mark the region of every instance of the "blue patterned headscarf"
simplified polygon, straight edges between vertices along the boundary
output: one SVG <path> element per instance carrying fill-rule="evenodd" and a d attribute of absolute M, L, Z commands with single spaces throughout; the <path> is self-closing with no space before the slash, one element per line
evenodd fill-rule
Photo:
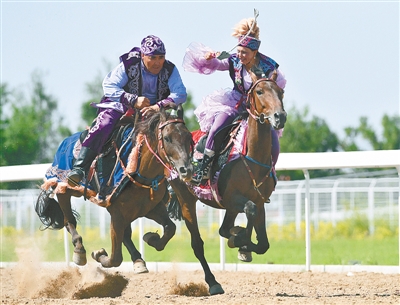
<path fill-rule="evenodd" d="M 251 50 L 255 51 L 259 49 L 261 42 L 261 41 L 253 37 L 249 36 L 240 36 L 239 39 L 239 46 L 250 48 Z"/>
<path fill-rule="evenodd" d="M 159 37 L 153 35 L 149 35 L 142 40 L 141 45 L 141 50 L 142 54 L 147 55 L 165 55 L 166 52 L 164 44 Z"/>

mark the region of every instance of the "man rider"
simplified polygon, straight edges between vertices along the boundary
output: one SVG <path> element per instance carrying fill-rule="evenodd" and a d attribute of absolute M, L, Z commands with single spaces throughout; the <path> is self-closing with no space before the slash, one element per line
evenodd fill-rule
<path fill-rule="evenodd" d="M 132 108 L 144 117 L 151 110 L 158 111 L 172 102 L 178 105 L 184 103 L 187 97 L 186 89 L 183 83 L 178 70 L 174 64 L 165 58 L 166 50 L 162 40 L 152 34 L 142 39 L 140 47 L 135 47 L 129 52 L 120 56 L 120 63 L 103 79 L 103 87 L 104 95 L 100 103 L 91 105 L 98 108 L 98 114 L 86 137 L 82 143 L 81 150 L 72 170 L 67 176 L 68 184 L 73 187 L 78 185 L 87 174 L 94 159 L 101 151 L 117 123 L 127 110 Z"/>

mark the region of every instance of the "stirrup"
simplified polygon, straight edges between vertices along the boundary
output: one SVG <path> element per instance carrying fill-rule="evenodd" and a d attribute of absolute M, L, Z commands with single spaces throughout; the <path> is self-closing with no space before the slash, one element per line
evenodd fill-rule
<path fill-rule="evenodd" d="M 81 170 L 77 168 L 78 169 L 73 169 L 67 176 L 68 185 L 72 187 L 74 187 L 79 186 L 84 177 L 84 172 Z"/>

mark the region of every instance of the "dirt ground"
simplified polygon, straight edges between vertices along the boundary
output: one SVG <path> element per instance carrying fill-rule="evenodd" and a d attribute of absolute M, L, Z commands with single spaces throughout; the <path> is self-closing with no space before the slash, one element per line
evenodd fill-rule
<path fill-rule="evenodd" d="M 40 264 L 16 263 L 18 264 L 0 269 L 1 293 L 1 304 L 24 304 L 28 305 L 45 304 L 68 305 L 89 304 L 93 305 L 150 304 L 174 305 L 185 304 L 223 304 L 227 305 L 248 304 L 400 304 L 400 274 L 386 274 L 367 272 L 328 273 L 324 272 L 285 272 L 213 271 L 216 277 L 226 293 L 209 297 L 202 270 L 186 271 L 175 270 L 167 271 L 151 271 L 146 274 L 135 274 L 130 271 L 123 271 L 112 269 L 103 270 L 95 264 L 89 264 L 83 268 L 71 267 L 57 267 Z"/>

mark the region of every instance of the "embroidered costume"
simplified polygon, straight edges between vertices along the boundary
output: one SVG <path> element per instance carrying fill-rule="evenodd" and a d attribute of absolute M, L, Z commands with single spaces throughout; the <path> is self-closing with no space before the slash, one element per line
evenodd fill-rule
<path fill-rule="evenodd" d="M 67 177 L 70 186 L 77 186 L 87 173 L 93 160 L 101 151 L 105 143 L 111 135 L 114 128 L 125 112 L 129 109 L 135 109 L 135 105 L 139 97 L 145 97 L 150 101 L 150 105 L 157 104 L 160 108 L 165 106 L 172 102 L 178 105 L 186 101 L 187 94 L 179 73 L 174 64 L 164 58 L 166 52 L 164 44 L 161 39 L 153 35 L 149 35 L 142 40 L 141 47 L 135 47 L 129 52 L 120 56 L 120 64 L 109 73 L 103 81 L 103 87 L 104 95 L 100 103 L 92 103 L 91 105 L 98 108 L 98 114 L 86 137 L 82 143 L 82 148 L 72 170 Z M 144 56 L 154 57 L 164 61 L 162 66 L 157 74 L 153 74 L 147 69 L 142 57 Z"/>
<path fill-rule="evenodd" d="M 209 53 L 214 53 L 210 48 L 196 42 L 189 45 L 186 51 L 183 63 L 183 67 L 185 71 L 194 72 L 207 75 L 219 71 L 228 71 L 233 84 L 233 89 L 219 89 L 202 99 L 202 103 L 198 106 L 194 112 L 199 122 L 201 131 L 209 134 L 208 135 L 205 146 L 204 157 L 202 164 L 195 174 L 192 180 L 193 184 L 199 184 L 201 180 L 207 177 L 215 152 L 219 147 L 220 143 L 214 143 L 215 134 L 234 120 L 237 115 L 245 110 L 245 103 L 248 91 L 252 85 L 252 79 L 250 74 L 245 68 L 237 54 L 232 54 L 228 57 L 220 60 L 216 57 L 209 59 L 204 58 Z M 278 69 L 279 65 L 271 58 L 259 52 L 258 51 L 255 59 L 257 58 L 256 64 L 252 66 L 251 71 L 259 77 L 269 77 L 275 70 L 277 73 L 277 83 L 279 87 L 284 88 L 286 83 L 285 77 Z M 256 38 L 249 36 L 240 36 L 238 46 L 245 47 L 257 52 L 261 42 Z M 279 153 L 279 142 L 277 133 L 274 129 L 272 133 L 273 151 L 273 156 L 275 163 Z"/>

